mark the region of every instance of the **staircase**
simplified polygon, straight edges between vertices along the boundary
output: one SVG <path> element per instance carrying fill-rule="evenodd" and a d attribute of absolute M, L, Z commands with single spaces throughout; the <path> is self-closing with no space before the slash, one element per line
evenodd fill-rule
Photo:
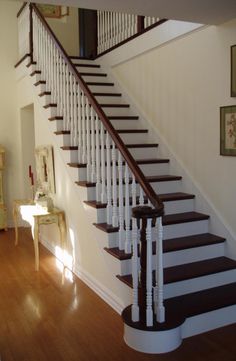
<path fill-rule="evenodd" d="M 181 175 L 169 174 L 171 159 L 158 157 L 159 144 L 152 142 L 147 128 L 143 128 L 143 122 L 117 89 L 110 75 L 105 73 L 98 61 L 81 59 L 75 56 L 69 58 L 65 63 L 63 50 L 57 45 L 57 51 L 53 48 L 55 39 L 48 29 L 47 47 L 50 49 L 43 60 L 39 59 L 45 39 L 36 35 L 46 26 L 33 5 L 34 39 L 34 54 L 27 65 L 32 84 L 38 95 L 50 123 L 53 127 L 67 166 L 78 190 L 84 194 L 84 203 L 95 210 L 97 220 L 94 224 L 105 244 L 104 252 L 107 252 L 113 264 L 114 276 L 120 280 L 125 290 L 133 299 L 133 304 L 124 309 L 122 315 L 125 327 L 124 339 L 128 345 L 139 351 L 150 353 L 162 353 L 176 349 L 184 338 L 236 322 L 236 261 L 225 256 L 225 239 L 209 232 L 209 216 L 195 210 L 195 195 L 186 193 L 183 188 Z M 53 55 L 53 63 L 49 61 L 48 68 L 45 62 Z M 101 116 L 105 119 L 104 124 L 100 122 Z M 124 144 L 125 152 L 119 147 Z M 78 118 L 82 119 L 80 123 L 74 120 Z M 164 215 L 162 215 L 162 203 L 164 207 Z M 65 120 L 65 111 L 69 116 Z M 53 83 L 56 89 L 50 88 Z M 135 173 L 137 167 L 140 173 Z"/>

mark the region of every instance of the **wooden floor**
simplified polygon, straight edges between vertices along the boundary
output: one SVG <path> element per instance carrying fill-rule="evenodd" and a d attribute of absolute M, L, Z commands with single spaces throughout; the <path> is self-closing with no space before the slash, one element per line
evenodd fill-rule
<path fill-rule="evenodd" d="M 227 327 L 185 340 L 178 350 L 164 355 L 150 355 L 139 353 L 126 346 L 123 340 L 123 326 L 119 315 L 114 311 L 75 276 L 72 280 L 64 279 L 56 264 L 56 260 L 44 247 L 40 246 L 40 272 L 34 272 L 34 257 L 32 241 L 28 230 L 20 229 L 20 243 L 18 247 L 14 247 L 14 234 L 12 229 L 7 232 L 0 231 L 0 361 L 126 361 L 130 360 L 141 361 L 157 360 L 164 361 L 236 361 L 236 325 Z"/>

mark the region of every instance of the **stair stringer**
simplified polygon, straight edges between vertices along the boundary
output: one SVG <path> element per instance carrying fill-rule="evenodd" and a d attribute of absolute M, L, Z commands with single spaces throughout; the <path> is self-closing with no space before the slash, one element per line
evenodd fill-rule
<path fill-rule="evenodd" d="M 72 271 L 117 312 L 120 314 L 123 309 L 131 303 L 131 295 L 121 283 L 114 275 L 111 269 L 111 265 L 106 263 L 105 257 L 107 256 L 104 250 L 104 245 L 100 240 L 101 232 L 92 225 L 96 222 L 93 212 L 90 212 L 90 207 L 85 207 L 84 202 L 87 198 L 84 188 L 77 186 L 72 179 L 67 165 L 61 149 L 58 143 L 57 136 L 52 133 L 52 122 L 49 122 L 47 112 L 41 105 L 40 100 L 29 76 L 22 70 L 22 75 L 18 80 L 18 91 L 20 95 L 18 105 L 19 109 L 34 103 L 35 139 L 36 146 L 49 144 L 53 146 L 54 152 L 54 162 L 56 189 L 56 193 L 54 197 L 54 204 L 64 210 L 66 215 L 67 229 L 67 235 L 69 250 L 67 267 Z M 45 247 L 56 256 L 60 258 L 60 252 L 57 240 L 59 236 L 57 229 L 54 225 L 45 227 L 41 227 L 40 240 Z M 72 263 L 70 260 L 70 255 L 75 259 Z"/>
<path fill-rule="evenodd" d="M 101 64 L 103 67 L 103 61 L 105 69 L 110 75 L 111 80 L 115 82 L 117 91 L 121 92 L 125 102 L 129 104 L 134 113 L 140 115 L 140 122 L 144 128 L 148 128 L 149 130 L 148 136 L 150 142 L 156 141 L 159 145 L 158 152 L 161 157 L 170 159 L 170 174 L 178 174 L 182 176 L 182 188 L 186 192 L 192 193 L 196 195 L 195 206 L 196 211 L 203 212 L 210 215 L 209 227 L 209 231 L 227 239 L 225 250 L 225 255 L 236 260 L 236 236 L 230 226 L 210 199 L 198 182 L 194 178 L 182 161 L 175 153 L 171 146 L 157 128 L 153 124 L 150 119 L 140 106 L 133 96 L 127 90 L 113 70 L 113 68 L 106 65 L 105 56 Z"/>

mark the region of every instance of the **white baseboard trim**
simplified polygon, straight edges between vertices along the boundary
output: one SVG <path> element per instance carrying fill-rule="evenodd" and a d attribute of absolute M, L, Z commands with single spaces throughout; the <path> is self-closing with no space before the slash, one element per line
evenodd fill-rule
<path fill-rule="evenodd" d="M 86 271 L 82 269 L 79 267 L 75 267 L 74 272 L 86 285 L 90 288 L 120 315 L 124 308 L 124 306 L 120 299 L 119 299 L 108 289 L 98 281 L 90 274 Z"/>
<path fill-rule="evenodd" d="M 71 271 L 81 280 L 101 298 L 120 315 L 125 306 L 123 305 L 121 300 L 119 299 L 107 288 L 92 276 L 90 273 L 78 266 L 75 266 Z M 56 257 L 55 247 L 47 240 L 41 237 L 40 242 Z"/>

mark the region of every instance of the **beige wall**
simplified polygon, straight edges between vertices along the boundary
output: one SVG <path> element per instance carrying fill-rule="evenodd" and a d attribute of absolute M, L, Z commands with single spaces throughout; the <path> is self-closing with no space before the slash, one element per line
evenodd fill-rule
<path fill-rule="evenodd" d="M 22 192 L 22 171 L 21 136 L 20 117 L 19 112 L 17 109 L 17 96 L 15 74 L 14 66 L 17 61 L 17 28 L 16 15 L 20 6 L 19 2 L 0 1 L 0 85 L 0 142 L 6 149 L 6 168 L 4 182 L 5 180 L 5 198 L 8 210 L 8 219 L 11 219 L 11 213 L 12 200 L 21 196 Z"/>
<path fill-rule="evenodd" d="M 224 157 L 219 155 L 220 131 L 219 106 L 236 104 L 236 98 L 230 98 L 230 46 L 236 43 L 236 21 L 232 21 L 217 27 L 213 26 L 205 28 L 187 36 L 165 44 L 164 45 L 115 67 L 114 74 L 132 96 L 134 101 L 142 110 L 153 126 L 160 134 L 172 150 L 174 155 L 181 161 L 196 183 L 200 187 L 236 237 L 235 209 L 236 193 L 236 157 Z"/>
<path fill-rule="evenodd" d="M 50 26 L 69 55 L 79 55 L 79 38 L 78 15 L 78 9 L 76 8 L 70 7 L 69 10 L 69 16 L 66 16 L 61 19 L 54 19 L 46 18 L 46 19 Z"/>

